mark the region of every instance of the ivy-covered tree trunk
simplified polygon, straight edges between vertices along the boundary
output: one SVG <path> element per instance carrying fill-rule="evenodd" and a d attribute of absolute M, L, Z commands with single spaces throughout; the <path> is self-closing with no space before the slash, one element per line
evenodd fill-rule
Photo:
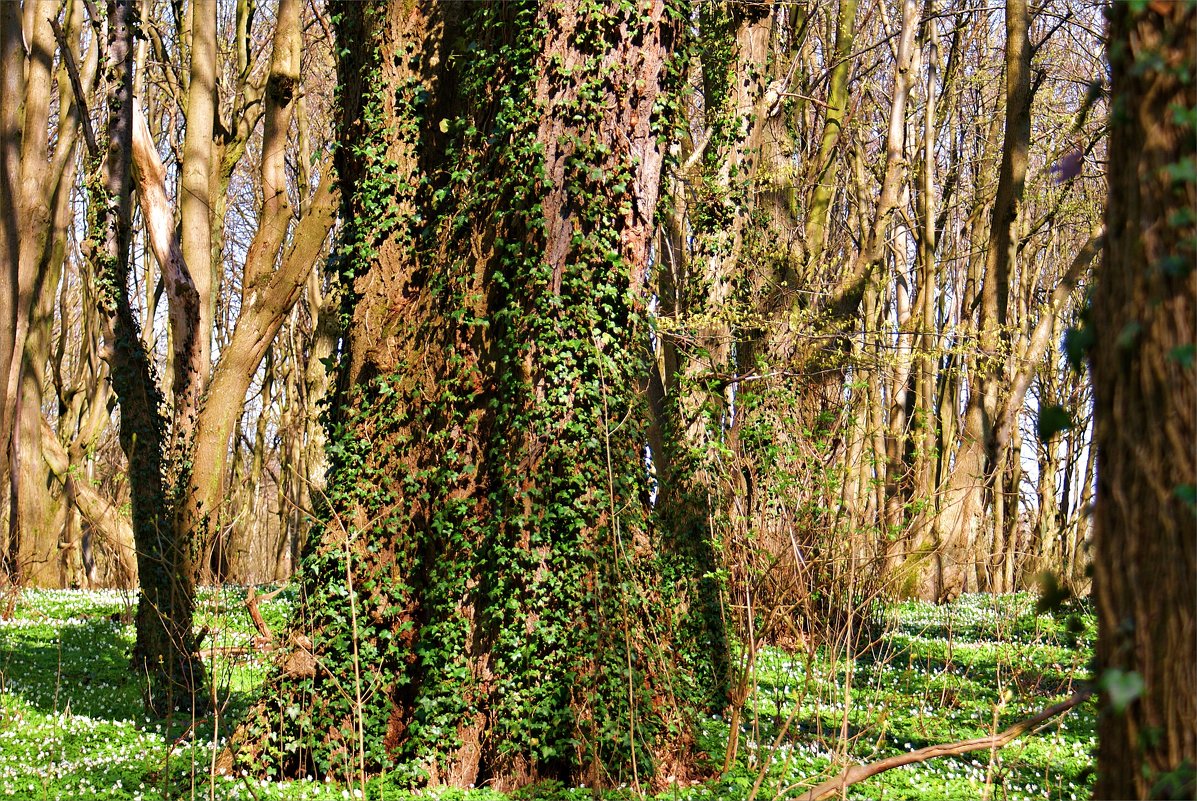
<path fill-rule="evenodd" d="M 261 759 L 280 773 L 356 777 L 380 769 L 419 782 L 510 789 L 546 779 L 603 786 L 681 778 L 692 766 L 691 713 L 718 702 L 723 680 L 694 593 L 702 573 L 679 538 L 653 524 L 644 457 L 648 334 L 642 314 L 661 167 L 670 124 L 670 83 L 680 76 L 675 52 L 685 19 L 661 0 L 614 6 L 598 2 L 441 4 L 396 1 L 338 8 L 342 123 L 339 162 L 348 228 L 338 266 L 351 295 L 329 440 L 330 476 L 323 536 L 314 536 L 300 568 L 301 600 L 291 635 L 292 648 L 224 759 L 226 768 Z"/>
<path fill-rule="evenodd" d="M 1105 259 L 1090 310 L 1095 337 L 1091 360 L 1094 389 L 1098 482 L 1094 520 L 1095 560 L 1094 590 L 1099 622 L 1098 677 L 1103 693 L 1095 792 L 1097 798 L 1193 798 L 1197 765 L 1197 529 L 1197 458 L 1197 382 L 1194 375 L 1194 342 L 1197 337 L 1197 228 L 1193 222 L 1197 199 L 1193 150 L 1197 92 L 1192 79 L 1197 42 L 1197 9 L 1188 3 L 1113 4 L 1109 39 L 1112 85 L 1108 176 L 1110 184 Z"/>
<path fill-rule="evenodd" d="M 129 294 L 132 182 L 135 166 L 135 140 L 132 83 L 133 40 L 139 5 L 135 0 L 108 0 L 106 7 L 108 25 L 105 70 L 107 118 L 106 153 L 102 161 L 95 142 L 88 142 L 88 242 L 85 246 L 100 285 L 100 309 L 113 387 L 120 403 L 120 444 L 129 462 L 129 479 L 140 591 L 133 664 L 136 673 L 147 678 L 146 708 L 163 715 L 175 708 L 200 708 L 207 702 L 206 677 L 192 629 L 194 600 L 186 532 L 175 529 L 174 500 L 187 477 L 184 446 L 171 443 L 152 363 L 142 339 Z M 175 370 L 174 395 L 181 409 L 184 397 L 199 397 L 191 380 L 196 374 Z M 194 340 L 173 328 L 176 365 L 183 364 Z M 173 428 L 176 441 L 186 443 L 177 420 Z"/>

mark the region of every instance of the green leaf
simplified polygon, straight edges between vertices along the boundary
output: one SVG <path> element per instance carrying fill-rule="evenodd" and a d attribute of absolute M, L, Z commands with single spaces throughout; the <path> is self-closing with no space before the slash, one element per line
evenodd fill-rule
<path fill-rule="evenodd" d="M 1116 340 L 1116 344 L 1119 349 L 1127 350 L 1133 347 L 1142 329 L 1141 323 L 1132 320 L 1126 324 L 1120 332 Z"/>
<path fill-rule="evenodd" d="M 1116 668 L 1109 668 L 1104 672 L 1100 681 L 1100 686 L 1105 691 L 1111 707 L 1115 712 L 1120 713 L 1143 693 L 1144 683 L 1141 675 L 1133 671 L 1126 671 Z"/>
<path fill-rule="evenodd" d="M 1189 108 L 1181 104 L 1173 104 L 1169 107 L 1172 112 L 1174 122 L 1179 126 L 1193 128 L 1197 128 L 1197 107 Z"/>
<path fill-rule="evenodd" d="M 1164 168 L 1174 184 L 1180 184 L 1193 183 L 1197 182 L 1197 161 L 1192 156 L 1188 156 L 1175 163 L 1168 165 Z"/>
<path fill-rule="evenodd" d="M 1095 342 L 1095 337 L 1091 328 L 1083 325 L 1076 327 L 1070 328 L 1065 332 L 1063 347 L 1069 363 L 1074 370 L 1079 372 L 1083 369 L 1085 358 Z"/>
<path fill-rule="evenodd" d="M 1051 405 L 1040 408 L 1038 422 L 1038 434 L 1041 442 L 1046 442 L 1053 438 L 1059 432 L 1070 429 L 1075 425 L 1070 413 L 1058 405 Z"/>
<path fill-rule="evenodd" d="M 1197 515 L 1197 486 L 1190 484 L 1182 484 L 1174 488 L 1173 493 L 1175 496 L 1188 506 L 1191 512 Z"/>
<path fill-rule="evenodd" d="M 1185 277 L 1193 270 L 1193 266 L 1188 259 L 1178 255 L 1173 254 L 1161 258 L 1157 264 L 1157 268 L 1165 275 L 1171 277 Z"/>
<path fill-rule="evenodd" d="M 1169 354 L 1169 358 L 1179 364 L 1183 368 L 1188 368 L 1192 366 L 1197 355 L 1197 345 L 1190 343 L 1172 348 Z"/>

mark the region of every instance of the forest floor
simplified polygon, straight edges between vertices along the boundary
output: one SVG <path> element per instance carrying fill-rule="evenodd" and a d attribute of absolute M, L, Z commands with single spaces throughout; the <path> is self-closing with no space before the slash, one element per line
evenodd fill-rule
<path fill-rule="evenodd" d="M 1070 696 L 1087 673 L 1095 631 L 1091 610 L 1077 603 L 1040 616 L 1034 597 L 969 595 L 945 607 L 910 602 L 877 608 L 854 649 L 762 650 L 756 654 L 731 766 L 717 781 L 669 789 L 660 799 L 750 799 L 795 798 L 845 765 L 874 761 L 936 744 L 991 735 Z M 360 799 L 362 790 L 314 781 L 266 782 L 246 777 L 210 779 L 214 750 L 263 680 L 267 657 L 246 609 L 244 589 L 228 588 L 202 592 L 198 625 L 209 628 L 204 644 L 223 710 L 202 720 L 146 718 L 137 679 L 128 670 L 134 596 L 114 591 L 21 591 L 0 623 L 0 797 L 27 799 Z M 1095 739 L 1095 704 L 1091 699 L 1004 747 L 923 762 L 886 772 L 848 789 L 847 799 L 1087 799 Z M 731 722 L 717 716 L 700 722 L 700 745 L 711 755 L 714 774 L 725 762 Z M 266 625 L 281 632 L 292 599 L 286 589 L 260 606 Z M 507 798 L 487 790 L 461 791 L 432 789 L 415 797 L 483 801 Z M 520 798 L 591 798 L 590 791 L 543 786 L 520 794 Z M 406 799 L 383 775 L 365 786 L 369 798 Z M 631 789 L 610 796 L 635 797 Z"/>

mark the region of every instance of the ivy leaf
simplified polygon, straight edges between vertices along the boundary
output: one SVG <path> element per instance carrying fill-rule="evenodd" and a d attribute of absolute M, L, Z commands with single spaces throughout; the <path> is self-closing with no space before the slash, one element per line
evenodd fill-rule
<path fill-rule="evenodd" d="M 1184 184 L 1197 182 L 1197 161 L 1192 156 L 1188 156 L 1175 163 L 1167 165 L 1164 169 L 1168 174 L 1174 184 Z"/>
<path fill-rule="evenodd" d="M 1126 671 L 1116 668 L 1109 668 L 1104 672 L 1100 682 L 1101 687 L 1105 690 L 1111 707 L 1115 712 L 1120 713 L 1143 693 L 1144 681 L 1141 675 L 1134 671 Z"/>
<path fill-rule="evenodd" d="M 1069 363 L 1074 370 L 1079 372 L 1083 369 L 1085 358 L 1095 342 L 1095 337 L 1091 328 L 1081 324 L 1081 326 L 1069 328 L 1065 333 L 1063 347 Z"/>
<path fill-rule="evenodd" d="M 1116 340 L 1117 347 L 1122 350 L 1129 350 L 1134 346 L 1142 330 L 1142 325 L 1137 321 L 1132 320 L 1126 324 L 1120 332 Z"/>
<path fill-rule="evenodd" d="M 1183 368 L 1188 368 L 1192 366 L 1197 355 L 1197 345 L 1189 343 L 1172 348 L 1169 354 L 1169 358 L 1177 363 Z"/>
<path fill-rule="evenodd" d="M 1070 413 L 1057 404 L 1044 407 L 1041 407 L 1037 424 L 1039 437 L 1041 442 L 1046 442 L 1053 438 L 1059 432 L 1070 429 L 1075 425 Z"/>
<path fill-rule="evenodd" d="M 1195 514 L 1197 514 L 1197 486 L 1190 484 L 1182 484 L 1174 488 L 1173 494 L 1179 499 Z"/>

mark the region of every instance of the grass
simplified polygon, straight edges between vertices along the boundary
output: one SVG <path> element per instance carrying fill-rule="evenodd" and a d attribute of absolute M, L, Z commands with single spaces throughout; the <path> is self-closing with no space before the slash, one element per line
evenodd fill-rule
<path fill-rule="evenodd" d="M 740 734 L 733 765 L 720 780 L 669 790 L 662 799 L 748 798 L 759 783 L 756 798 L 794 797 L 851 762 L 871 761 L 931 744 L 989 735 L 1071 694 L 1074 681 L 1085 673 L 1094 635 L 1092 614 L 1082 607 L 1054 615 L 1037 615 L 1032 597 L 972 595 L 942 607 L 908 602 L 878 610 L 852 649 L 830 647 L 793 652 L 764 648 L 751 666 L 754 681 L 739 723 Z M 142 711 L 140 683 L 128 670 L 134 598 L 114 591 L 22 591 L 10 620 L 0 620 L 0 799 L 345 799 L 357 797 L 352 789 L 316 781 L 266 782 L 247 777 L 209 779 L 212 755 L 263 678 L 265 670 L 240 588 L 204 591 L 196 624 L 210 629 L 205 648 L 218 647 L 209 664 L 217 687 L 219 714 L 200 720 L 147 718 Z M 986 798 L 996 801 L 1088 798 L 1096 715 L 1091 701 L 1000 750 L 935 760 L 884 773 L 849 789 L 848 799 Z M 730 731 L 730 722 L 715 715 L 700 722 L 700 745 L 722 766 Z M 271 629 L 280 631 L 293 598 L 284 591 L 260 606 Z M 419 796 L 467 801 L 498 801 L 504 797 L 486 790 L 464 792 L 432 789 Z M 589 791 L 544 787 L 520 797 L 590 798 Z M 381 778 L 367 788 L 371 798 L 408 798 Z"/>

